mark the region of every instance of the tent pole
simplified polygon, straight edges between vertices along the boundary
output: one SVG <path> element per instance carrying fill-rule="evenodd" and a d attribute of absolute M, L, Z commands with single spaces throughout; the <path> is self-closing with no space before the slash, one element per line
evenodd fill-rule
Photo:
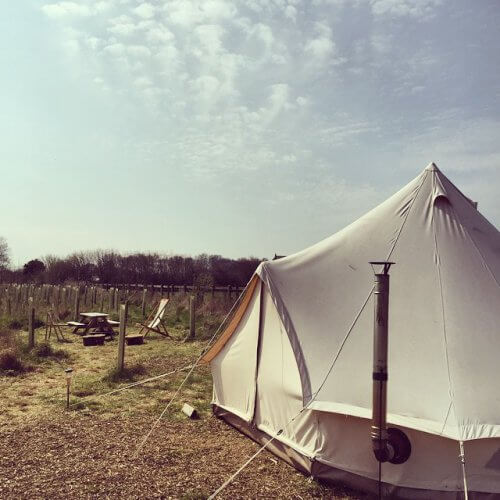
<path fill-rule="evenodd" d="M 464 444 L 463 441 L 459 441 L 459 445 L 460 453 L 459 457 L 461 464 L 462 474 L 463 478 L 464 494 L 464 500 L 468 500 L 468 488 L 466 475 L 465 460 Z"/>

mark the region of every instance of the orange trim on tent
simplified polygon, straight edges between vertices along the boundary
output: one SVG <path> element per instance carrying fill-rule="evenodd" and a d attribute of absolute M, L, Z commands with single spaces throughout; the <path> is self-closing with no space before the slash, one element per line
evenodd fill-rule
<path fill-rule="evenodd" d="M 260 281 L 260 278 L 256 275 L 254 275 L 245 292 L 240 305 L 237 309 L 228 325 L 222 334 L 206 354 L 202 357 L 201 362 L 204 363 L 208 363 L 213 360 L 222 349 L 232 336 L 244 315 L 247 310 L 254 293 L 256 287 Z"/>

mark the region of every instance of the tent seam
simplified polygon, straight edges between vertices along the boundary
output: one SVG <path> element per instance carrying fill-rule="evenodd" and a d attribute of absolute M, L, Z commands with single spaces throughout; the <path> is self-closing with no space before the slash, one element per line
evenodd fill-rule
<path fill-rule="evenodd" d="M 435 225 L 435 214 L 433 209 L 432 214 L 432 226 L 435 250 L 436 254 L 436 265 L 439 285 L 441 304 L 441 312 L 443 324 L 443 335 L 445 355 L 447 370 L 450 401 L 456 421 L 456 425 L 460 436 L 461 432 L 461 428 L 459 424 L 454 399 L 454 393 L 452 380 L 449 360 L 447 336 L 446 321 L 446 317 L 444 305 L 444 298 L 440 262 L 439 247 L 437 239 L 437 235 Z"/>
<path fill-rule="evenodd" d="M 442 429 L 440 434 L 443 435 L 446 427 L 452 406 L 452 402 L 451 399 L 449 404 L 445 419 L 443 423 Z"/>
<path fill-rule="evenodd" d="M 342 342 L 327 373 L 324 378 L 317 391 L 314 392 L 314 395 L 309 402 L 307 406 L 317 399 L 316 398 L 326 382 L 332 371 L 346 343 L 358 320 L 365 308 L 373 292 L 374 287 L 372 286 L 368 295 L 361 307 Z M 386 260 L 390 260 L 389 259 L 395 249 L 397 243 L 414 204 L 426 179 L 428 171 L 426 171 L 420 184 L 416 190 L 415 195 L 411 202 L 405 217 L 402 223 L 388 256 Z"/>
<path fill-rule="evenodd" d="M 403 221 L 399 230 L 396 238 L 386 260 L 390 259 L 393 253 L 401 235 L 404 227 L 409 216 L 411 212 L 413 206 L 427 177 L 428 171 L 425 171 L 425 174 L 416 192 L 415 196 L 411 202 L 410 206 L 406 215 Z"/>

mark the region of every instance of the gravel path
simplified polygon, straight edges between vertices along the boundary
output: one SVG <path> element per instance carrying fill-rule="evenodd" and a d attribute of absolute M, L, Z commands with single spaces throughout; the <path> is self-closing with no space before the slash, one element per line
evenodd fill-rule
<path fill-rule="evenodd" d="M 128 498 L 171 498 L 190 499 L 205 498 L 221 485 L 240 465 L 258 449 L 257 445 L 224 423 L 212 417 L 196 421 L 163 421 L 157 426 L 137 460 L 131 458 L 139 441 L 150 428 L 154 420 L 150 418 L 112 418 L 72 412 L 27 421 L 13 426 L 5 422 L 0 429 L 0 498 Z M 267 452 L 263 452 L 223 493 L 219 498 L 353 498 L 341 489 L 333 490 L 308 480 L 305 476 Z"/>

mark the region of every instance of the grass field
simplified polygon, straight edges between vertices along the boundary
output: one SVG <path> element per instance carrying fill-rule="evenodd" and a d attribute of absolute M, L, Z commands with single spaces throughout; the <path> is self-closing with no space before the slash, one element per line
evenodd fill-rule
<path fill-rule="evenodd" d="M 259 448 L 256 444 L 213 416 L 210 405 L 212 385 L 209 367 L 201 366 L 195 370 L 137 457 L 133 456 L 139 444 L 170 400 L 187 372 L 183 371 L 109 395 L 107 393 L 131 383 L 191 365 L 197 358 L 224 312 L 212 310 L 200 318 L 198 326 L 201 340 L 182 342 L 187 333 L 187 316 L 180 305 L 167 319 L 172 340 L 153 334 L 148 335 L 144 345 L 126 347 L 126 370 L 122 378 L 116 374 L 117 339 L 107 342 L 104 346 L 84 347 L 79 336 L 67 332 L 67 342 L 43 341 L 43 330 L 37 330 L 37 347 L 31 351 L 26 349 L 27 333 L 6 328 L 6 319 L 0 337 L 0 475 L 0 498 L 87 498 L 94 497 L 117 498 L 205 498 L 216 489 Z M 311 480 L 265 451 L 221 494 L 220 498 L 355 498 L 342 489 L 332 490 Z M 64 371 L 68 366 L 74 370 L 69 411 L 65 409 L 66 387 Z M 190 420 L 179 410 L 185 401 L 197 408 L 201 419 Z M 139 312 L 132 310 L 128 334 L 137 330 L 133 324 Z"/>

